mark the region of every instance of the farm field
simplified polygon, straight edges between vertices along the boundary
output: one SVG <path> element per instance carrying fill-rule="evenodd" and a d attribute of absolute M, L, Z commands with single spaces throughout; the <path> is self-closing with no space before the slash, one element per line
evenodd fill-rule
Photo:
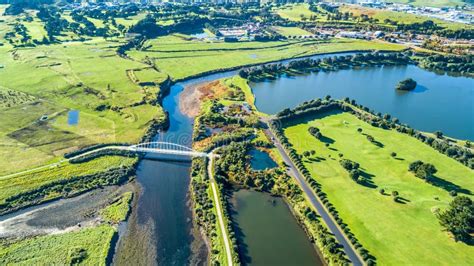
<path fill-rule="evenodd" d="M 152 70 L 146 64 L 124 59 L 115 54 L 116 47 L 121 44 L 120 40 L 108 41 L 98 38 L 84 43 L 73 42 L 65 44 L 57 44 L 32 48 L 11 49 L 6 46 L 0 48 L 0 71 L 0 92 L 16 91 L 17 93 L 8 97 L 9 104 L 0 105 L 0 114 L 2 118 L 0 125 L 0 144 L 2 148 L 1 154 L 8 155 L 1 157 L 0 164 L 4 173 L 14 166 L 18 171 L 44 163 L 72 149 L 95 143 L 122 141 L 123 142 L 136 142 L 141 138 L 152 120 L 163 121 L 165 116 L 161 106 L 141 102 L 150 98 L 150 94 L 159 92 L 159 86 L 143 87 L 127 75 L 127 70 L 134 69 L 141 73 L 138 78 L 158 84 L 166 79 L 166 75 Z M 68 113 L 71 110 L 78 110 L 80 119 L 76 125 L 69 125 Z M 24 161 L 25 156 L 33 159 Z"/>
<path fill-rule="evenodd" d="M 376 128 L 360 120 L 348 113 L 329 113 L 311 120 L 299 120 L 285 128 L 284 132 L 299 154 L 314 149 L 317 154 L 311 158 L 305 158 L 304 163 L 315 179 L 320 183 L 330 202 L 334 205 L 340 216 L 359 240 L 376 258 L 378 263 L 392 265 L 413 264 L 424 265 L 446 261 L 458 265 L 471 264 L 474 247 L 460 242 L 455 242 L 440 226 L 434 213 L 439 209 L 444 209 L 452 199 L 448 191 L 457 191 L 458 195 L 467 195 L 472 197 L 474 172 L 461 164 L 413 138 L 395 131 Z M 417 160 L 434 164 L 438 171 L 433 185 L 414 176 L 408 169 L 408 164 Z M 362 185 L 353 181 L 339 162 L 339 153 L 345 158 L 359 163 L 364 177 L 369 180 L 368 184 Z M 319 128 L 323 136 L 322 141 L 316 139 L 307 131 L 310 126 Z M 393 201 L 391 191 L 398 191 L 403 200 L 402 204 Z M 381 144 L 377 146 L 367 140 L 365 134 L 371 135 Z M 380 188 L 385 190 L 384 196 L 379 192 Z M 392 151 L 396 153 L 396 158 L 391 156 Z M 362 133 L 357 132 L 358 127 L 362 129 Z"/>
<path fill-rule="evenodd" d="M 106 265 L 106 260 L 110 247 L 112 238 L 116 232 L 115 228 L 109 225 L 102 225 L 97 227 L 84 229 L 74 232 L 41 236 L 25 240 L 8 245 L 0 243 L 0 264 L 7 265 L 17 264 L 34 265 L 66 265 L 80 263 L 86 265 Z"/>
<path fill-rule="evenodd" d="M 180 35 L 171 35 L 173 36 L 160 37 L 146 44 L 152 46 L 148 49 L 143 51 L 132 51 L 128 54 L 137 60 L 152 59 L 159 70 L 170 75 L 174 79 L 181 79 L 213 70 L 236 67 L 251 64 L 255 64 L 317 54 L 358 50 L 402 50 L 404 47 L 400 45 L 378 42 L 371 42 L 362 40 L 342 39 L 333 39 L 324 41 L 318 40 L 265 42 L 219 43 L 215 43 L 192 41 L 188 40 Z"/>

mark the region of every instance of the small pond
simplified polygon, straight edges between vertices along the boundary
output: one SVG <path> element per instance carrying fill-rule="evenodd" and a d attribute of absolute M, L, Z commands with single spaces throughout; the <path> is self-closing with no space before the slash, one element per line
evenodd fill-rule
<path fill-rule="evenodd" d="M 79 122 L 79 111 L 77 110 L 72 110 L 68 112 L 68 125 L 77 125 Z"/>
<path fill-rule="evenodd" d="M 251 161 L 251 166 L 253 170 L 263 170 L 271 168 L 277 167 L 277 163 L 270 157 L 268 153 L 257 149 L 253 149 L 250 151 Z"/>
<path fill-rule="evenodd" d="M 240 190 L 233 193 L 232 200 L 232 212 L 233 219 L 236 223 L 235 232 L 238 238 L 240 253 L 244 265 L 312 265 L 314 266 L 323 265 L 314 247 L 307 237 L 305 232 L 299 225 L 288 207 L 282 198 L 277 198 L 265 193 L 248 190 Z"/>

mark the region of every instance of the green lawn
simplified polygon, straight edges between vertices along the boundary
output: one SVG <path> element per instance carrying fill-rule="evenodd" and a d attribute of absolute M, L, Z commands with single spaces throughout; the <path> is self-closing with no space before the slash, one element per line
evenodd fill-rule
<path fill-rule="evenodd" d="M 280 34 L 286 37 L 291 36 L 298 36 L 313 35 L 313 34 L 303 29 L 296 27 L 274 27 L 272 28 Z"/>
<path fill-rule="evenodd" d="M 318 20 L 323 19 L 321 15 L 317 13 L 311 11 L 308 4 L 293 4 L 289 5 L 286 5 L 278 8 L 274 10 L 274 12 L 284 19 L 287 19 L 293 21 L 298 21 L 298 22 L 303 20 L 303 17 L 307 19 L 308 19 L 312 16 L 317 16 Z"/>
<path fill-rule="evenodd" d="M 316 150 L 316 154 L 312 161 L 306 159 L 305 164 L 316 180 L 322 184 L 323 191 L 327 193 L 329 201 L 334 204 L 340 215 L 363 245 L 376 257 L 380 265 L 429 265 L 438 264 L 463 265 L 472 264 L 472 254 L 474 254 L 474 246 L 454 242 L 440 226 L 434 213 L 439 208 L 443 210 L 452 199 L 448 192 L 450 190 L 458 190 L 458 194 L 474 192 L 474 172 L 461 164 L 413 138 L 395 131 L 385 130 L 373 127 L 348 113 L 339 113 L 287 127 L 284 132 L 300 155 L 306 150 Z M 408 165 L 415 160 L 420 160 L 434 164 L 438 170 L 436 186 L 427 183 L 417 178 L 408 171 Z M 369 186 L 360 185 L 351 180 L 348 174 L 339 164 L 338 153 L 342 153 L 344 158 L 359 162 L 362 169 L 373 184 Z M 308 126 L 316 126 L 321 130 L 326 142 L 334 142 L 328 147 L 308 133 Z M 382 187 L 388 194 L 395 190 L 406 200 L 404 204 L 394 202 L 391 196 L 378 193 Z M 364 133 L 370 134 L 384 146 L 378 147 L 367 140 L 366 136 L 357 132 L 357 128 L 362 128 Z M 396 158 L 391 157 L 391 152 L 397 152 Z"/>
<path fill-rule="evenodd" d="M 80 263 L 83 265 L 106 265 L 106 259 L 109 251 L 112 238 L 116 231 L 112 226 L 105 225 L 73 232 L 35 237 L 8 245 L 0 243 L 0 264 L 5 265 L 70 265 Z"/>
<path fill-rule="evenodd" d="M 399 45 L 377 42 L 372 42 L 360 40 L 342 39 L 334 39 L 325 41 L 317 40 L 309 40 L 266 42 L 244 42 L 232 43 L 218 42 L 214 43 L 188 40 L 174 35 L 158 38 L 149 42 L 150 49 L 143 51 L 132 51 L 128 54 L 137 60 L 152 59 L 160 71 L 168 74 L 175 79 L 179 79 L 209 71 L 240 66 L 250 64 L 255 64 L 295 57 L 305 56 L 324 53 L 338 52 L 356 50 L 400 50 L 405 47 Z"/>

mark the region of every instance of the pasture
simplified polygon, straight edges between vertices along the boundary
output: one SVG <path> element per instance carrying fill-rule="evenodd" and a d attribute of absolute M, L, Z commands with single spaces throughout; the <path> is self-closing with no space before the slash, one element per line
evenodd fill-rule
<path fill-rule="evenodd" d="M 347 39 L 313 40 L 297 40 L 266 42 L 237 42 L 233 43 L 221 42 L 208 42 L 191 40 L 182 35 L 171 35 L 148 41 L 146 45 L 148 49 L 139 51 L 133 50 L 128 54 L 137 60 L 151 59 L 160 71 L 168 74 L 174 79 L 182 79 L 187 77 L 204 73 L 210 71 L 281 60 L 289 58 L 300 57 L 325 53 L 339 52 L 357 50 L 400 50 L 405 48 L 401 45 L 378 42 L 373 42 L 361 40 Z"/>

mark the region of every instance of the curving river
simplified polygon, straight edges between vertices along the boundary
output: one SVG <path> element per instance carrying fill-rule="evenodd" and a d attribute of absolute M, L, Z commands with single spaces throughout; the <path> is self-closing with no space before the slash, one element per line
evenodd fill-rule
<path fill-rule="evenodd" d="M 272 114 L 286 107 L 292 107 L 304 101 L 327 95 L 337 98 L 349 97 L 379 112 L 388 113 L 415 128 L 427 131 L 441 130 L 449 136 L 474 140 L 474 79 L 459 77 L 455 78 L 426 71 L 415 66 L 375 67 L 325 72 L 293 77 L 283 77 L 273 81 L 250 84 L 256 97 L 256 106 L 261 111 Z M 197 228 L 193 227 L 191 207 L 189 200 L 189 182 L 190 162 L 182 161 L 165 161 L 148 155 L 140 163 L 137 170 L 137 182 L 140 187 L 140 194 L 135 200 L 130 217 L 126 224 L 120 227 L 120 236 L 113 261 L 117 265 L 203 265 L 208 263 L 207 256 L 208 249 Z M 267 228 L 271 232 L 273 241 L 278 241 L 279 236 L 273 233 L 283 229 L 296 231 L 281 237 L 279 250 L 289 251 L 295 249 L 303 264 L 312 264 L 319 261 L 307 240 L 282 202 L 273 209 L 254 205 L 267 196 L 244 192 L 235 193 L 238 226 L 242 229 L 243 242 L 246 247 L 246 263 L 257 262 L 264 264 L 272 255 L 271 251 L 263 252 L 253 222 L 261 222 L 260 226 L 277 218 L 280 222 L 283 216 L 288 224 L 280 224 Z M 169 129 L 156 135 L 155 139 L 191 146 L 193 121 L 181 112 L 179 106 L 179 96 L 184 87 L 236 75 L 237 70 L 204 76 L 172 85 L 169 94 L 163 100 L 163 107 L 168 113 L 170 121 Z M 397 93 L 394 88 L 397 82 L 408 77 L 413 78 L 420 84 L 414 92 Z M 254 213 L 259 213 L 270 220 L 255 221 L 251 220 Z M 300 249 L 293 243 L 303 243 L 305 249 Z M 330 54 L 311 57 L 320 58 L 335 56 Z M 280 61 L 284 64 L 296 59 Z M 261 167 L 265 168 L 273 166 L 269 164 Z M 17 212 L 11 216 L 22 214 Z M 342 53 L 346 55 L 354 53 Z"/>
<path fill-rule="evenodd" d="M 365 69 L 355 69 L 313 74 L 294 77 L 285 77 L 272 81 L 250 84 L 256 97 L 257 108 L 261 111 L 272 114 L 286 107 L 292 107 L 304 101 L 329 94 L 336 98 L 350 97 L 367 106 L 381 112 L 389 113 L 416 128 L 429 131 L 440 130 L 449 135 L 460 138 L 474 139 L 474 88 L 473 79 L 465 78 L 455 78 L 426 71 L 412 65 L 391 67 L 373 67 Z M 190 162 L 180 162 L 160 161 L 150 157 L 142 159 L 137 172 L 137 179 L 142 188 L 137 205 L 133 210 L 124 234 L 120 238 L 114 264 L 149 263 L 166 265 L 207 264 L 207 248 L 197 229 L 193 227 L 188 191 Z M 185 145 L 191 145 L 192 129 L 193 121 L 179 110 L 179 94 L 188 86 L 232 76 L 238 73 L 234 70 L 205 76 L 178 83 L 171 87 L 170 94 L 163 99 L 163 107 L 169 113 L 170 129 L 157 135 L 156 139 L 163 140 Z M 395 84 L 406 77 L 412 77 L 420 84 L 414 92 L 399 93 L 394 90 Z M 323 58 L 335 55 L 318 55 L 311 58 Z M 284 65 L 292 60 L 281 61 Z M 250 255 L 256 250 L 249 250 Z M 314 256 L 313 252 L 307 256 Z"/>

